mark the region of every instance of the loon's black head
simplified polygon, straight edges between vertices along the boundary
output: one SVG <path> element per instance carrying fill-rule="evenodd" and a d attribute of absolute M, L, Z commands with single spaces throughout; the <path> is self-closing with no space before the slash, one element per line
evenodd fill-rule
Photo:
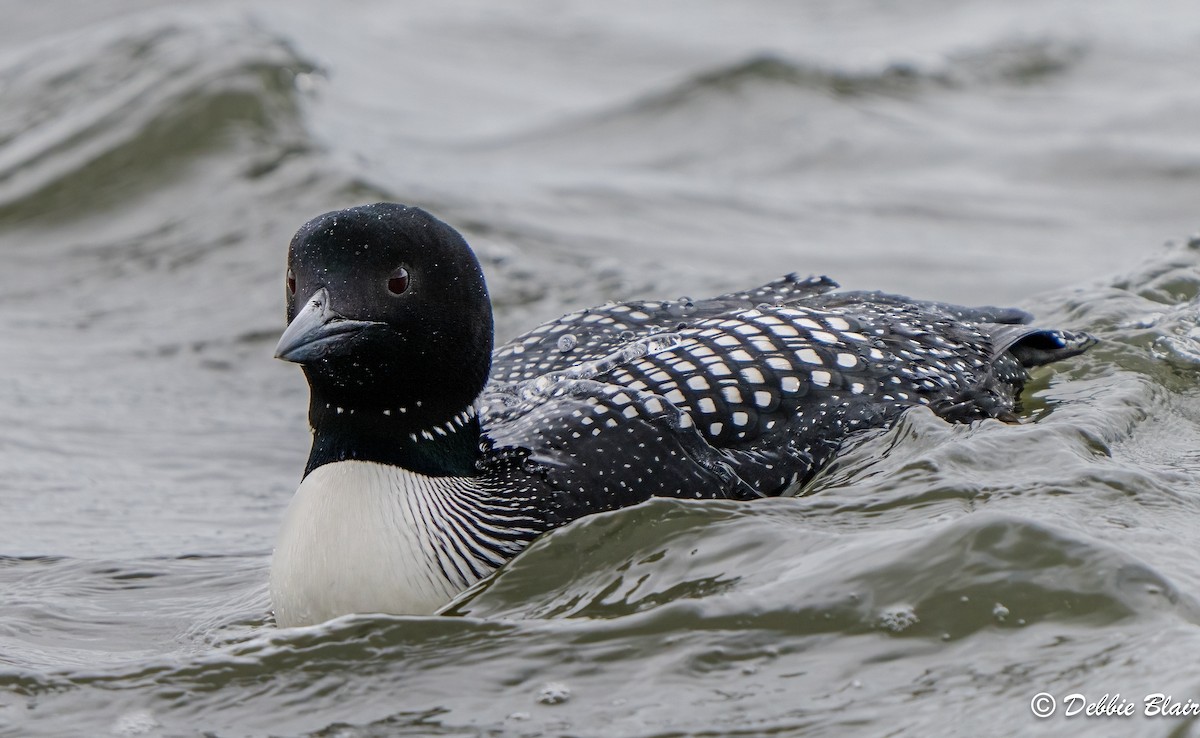
<path fill-rule="evenodd" d="M 458 469 L 441 469 L 443 452 L 435 452 L 432 460 L 392 459 L 401 438 L 445 437 L 438 427 L 454 429 L 468 420 L 478 436 L 474 417 L 462 419 L 485 385 L 490 367 L 493 333 L 490 303 L 479 262 L 458 232 L 421 209 L 392 203 L 378 203 L 327 213 L 304 224 L 290 243 L 286 284 L 288 325 L 276 349 L 276 357 L 301 364 L 311 387 L 310 417 L 316 436 L 309 471 L 322 463 L 349 458 L 365 458 L 434 467 L 418 470 L 449 473 Z"/>

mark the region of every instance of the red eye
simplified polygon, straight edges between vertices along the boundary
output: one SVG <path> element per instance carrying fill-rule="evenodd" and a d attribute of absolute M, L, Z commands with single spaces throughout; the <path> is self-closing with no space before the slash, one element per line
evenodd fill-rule
<path fill-rule="evenodd" d="M 294 295 L 296 291 L 296 279 L 293 270 L 289 268 L 286 275 L 286 283 L 289 296 L 290 295 Z"/>
<path fill-rule="evenodd" d="M 399 295 L 405 292 L 409 286 L 409 274 L 407 269 L 403 267 L 398 267 L 392 274 L 387 283 L 388 290 L 394 295 Z"/>

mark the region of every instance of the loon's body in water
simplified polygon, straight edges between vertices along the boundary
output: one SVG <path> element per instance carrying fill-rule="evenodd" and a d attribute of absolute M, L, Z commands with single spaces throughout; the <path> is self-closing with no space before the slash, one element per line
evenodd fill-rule
<path fill-rule="evenodd" d="M 287 512 L 271 566 L 271 597 L 279 625 L 312 624 L 347 613 L 429 614 L 512 557 L 539 534 L 588 514 L 630 506 L 654 496 L 747 499 L 796 492 L 857 432 L 890 424 L 907 408 L 925 406 L 946 420 L 1015 419 L 1014 408 L 1029 368 L 1076 355 L 1095 341 L 1085 334 L 1029 327 L 1030 315 L 1016 309 L 959 307 L 870 292 L 837 292 L 829 279 L 788 276 L 761 287 L 708 300 L 617 303 L 580 311 L 533 329 L 494 352 L 491 307 L 480 266 L 461 235 L 419 208 L 381 203 L 321 215 L 301 228 L 290 245 L 286 285 L 289 325 L 276 348 L 277 357 L 301 364 L 311 388 L 309 419 L 314 437 L 305 476 Z"/>

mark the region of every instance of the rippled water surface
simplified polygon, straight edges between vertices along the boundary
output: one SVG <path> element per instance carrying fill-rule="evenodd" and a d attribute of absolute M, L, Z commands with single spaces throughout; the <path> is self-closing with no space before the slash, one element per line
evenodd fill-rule
<path fill-rule="evenodd" d="M 1193 2 L 750 2 L 717 4 L 624 2 L 290 3 L 0 2 L 0 347 L 0 736 L 843 735 L 1200 735 L 1194 717 L 1065 717 L 1065 696 L 1200 699 L 1200 243 L 1187 240 L 1200 223 L 1200 11 Z M 749 503 L 660 501 L 584 520 L 552 534 L 434 618 L 359 617 L 290 632 L 271 625 L 265 588 L 272 537 L 307 456 L 306 389 L 298 370 L 269 358 L 283 321 L 282 264 L 289 235 L 312 214 L 380 198 L 420 204 L 461 228 L 482 255 L 503 338 L 571 309 L 613 298 L 699 296 L 753 285 L 790 271 L 828 274 L 852 289 L 885 289 L 934 299 L 1023 306 L 1048 325 L 1092 331 L 1103 342 L 1087 355 L 1034 374 L 1021 425 L 950 426 L 923 411 L 856 443 L 800 497 Z M 1039 722 L 1029 704 L 1043 690 L 1060 702 L 1056 715 Z"/>

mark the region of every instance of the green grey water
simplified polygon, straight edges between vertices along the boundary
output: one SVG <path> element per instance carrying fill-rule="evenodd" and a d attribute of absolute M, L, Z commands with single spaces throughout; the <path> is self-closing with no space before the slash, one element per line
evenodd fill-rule
<path fill-rule="evenodd" d="M 1195 554 L 1200 518 L 1200 245 L 1187 239 L 1199 223 L 1200 12 L 1187 2 L 849 3 L 485 3 L 148 3 L 86 4 L 0 2 L 0 348 L 0 736 L 781 735 L 1195 735 L 1195 716 L 1142 716 L 1146 694 L 1200 702 L 1200 565 Z M 290 233 L 314 213 L 381 198 L 420 204 L 461 228 L 485 263 L 501 339 L 573 308 L 626 297 L 704 295 L 752 285 L 790 271 L 826 273 L 853 289 L 885 289 L 933 299 L 1023 306 L 1047 325 L 1087 330 L 1103 339 L 1088 355 L 1034 373 L 1019 425 L 950 426 L 924 411 L 857 441 L 799 497 L 750 503 L 657 501 L 559 529 L 433 618 L 353 617 L 310 629 L 273 627 L 265 589 L 272 538 L 308 452 L 303 378 L 269 354 L 283 325 L 283 260 Z M 1073 692 L 1096 704 L 1108 693 L 1137 704 L 1137 716 L 1066 717 Z M 1056 714 L 1037 720 L 1030 702 L 1042 691 L 1056 698 Z"/>

